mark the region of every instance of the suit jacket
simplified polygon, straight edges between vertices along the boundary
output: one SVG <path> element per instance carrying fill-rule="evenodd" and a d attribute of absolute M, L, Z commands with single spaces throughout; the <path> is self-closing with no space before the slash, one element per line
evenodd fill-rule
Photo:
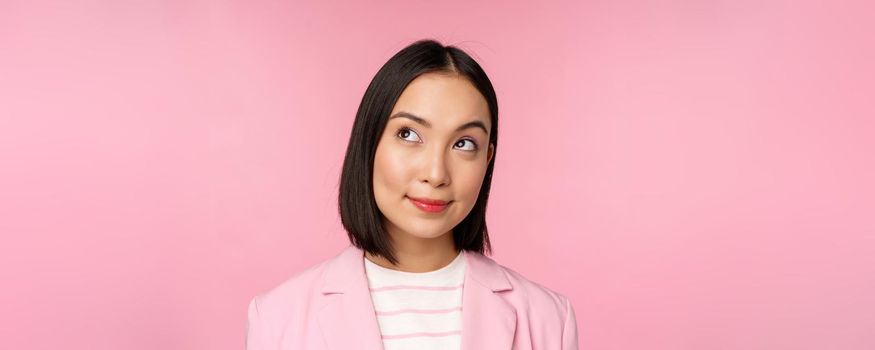
<path fill-rule="evenodd" d="M 358 349 L 365 350 L 383 350 L 381 334 L 370 294 L 364 267 L 364 251 L 350 244 L 334 257 L 303 270 L 277 286 L 252 298 L 248 306 L 247 334 L 245 341 L 247 350 L 282 350 L 303 349 L 336 350 Z M 518 273 L 481 254 L 463 251 L 466 264 L 462 298 L 461 350 L 490 350 L 513 349 L 564 350 L 578 349 L 577 325 L 574 309 L 566 297 L 527 279 Z"/>

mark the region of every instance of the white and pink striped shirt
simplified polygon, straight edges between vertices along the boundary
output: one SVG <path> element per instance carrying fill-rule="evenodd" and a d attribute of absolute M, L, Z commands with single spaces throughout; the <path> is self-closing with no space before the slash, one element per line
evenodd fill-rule
<path fill-rule="evenodd" d="M 451 263 L 437 270 L 421 273 L 405 272 L 386 268 L 378 265 L 365 258 L 365 269 L 371 294 L 385 350 L 406 349 L 459 349 L 461 342 L 461 316 L 462 294 L 465 270 L 465 261 L 462 250 Z"/>

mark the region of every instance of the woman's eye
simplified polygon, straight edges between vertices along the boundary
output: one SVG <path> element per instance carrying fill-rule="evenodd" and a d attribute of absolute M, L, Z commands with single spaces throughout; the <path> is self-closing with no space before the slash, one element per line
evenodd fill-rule
<path fill-rule="evenodd" d="M 473 140 L 467 139 L 461 139 L 463 140 L 458 140 L 460 141 L 455 144 L 459 145 L 460 143 L 464 146 L 464 142 L 467 141 L 470 143 L 471 147 L 463 150 L 472 151 L 478 150 L 477 149 L 477 145 Z"/>
<path fill-rule="evenodd" d="M 413 142 L 418 142 L 419 138 L 417 134 L 412 130 L 408 128 L 404 127 L 400 129 L 399 129 L 395 136 L 400 136 L 400 138 L 406 141 Z M 416 135 L 416 139 L 414 140 L 410 140 L 406 138 L 411 134 Z"/>
<path fill-rule="evenodd" d="M 396 137 L 398 137 L 404 141 L 409 142 L 419 142 L 421 141 L 415 131 L 406 127 L 401 127 L 396 133 Z M 460 149 L 468 151 L 474 151 L 478 150 L 476 142 L 470 139 L 463 139 L 459 141 L 454 145 L 464 147 Z M 465 146 L 465 142 L 467 142 L 470 144 L 468 148 L 464 148 Z M 413 135 L 413 139 L 408 139 Z"/>

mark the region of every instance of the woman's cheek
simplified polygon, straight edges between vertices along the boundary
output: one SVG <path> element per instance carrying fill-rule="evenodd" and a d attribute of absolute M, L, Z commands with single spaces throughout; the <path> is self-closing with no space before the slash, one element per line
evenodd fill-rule
<path fill-rule="evenodd" d="M 474 168 L 476 169 L 471 169 L 465 173 L 464 180 L 462 184 L 461 182 L 462 188 L 458 189 L 459 193 L 464 193 L 467 201 L 472 204 L 477 200 L 485 171 L 478 168 Z"/>
<path fill-rule="evenodd" d="M 387 160 L 390 175 L 394 181 L 399 185 L 403 185 L 403 178 L 409 173 L 410 161 L 403 150 L 396 149 L 392 149 Z"/>

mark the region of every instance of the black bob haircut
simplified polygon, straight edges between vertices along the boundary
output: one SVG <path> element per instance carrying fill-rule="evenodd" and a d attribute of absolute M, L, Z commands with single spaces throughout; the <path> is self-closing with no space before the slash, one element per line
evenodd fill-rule
<path fill-rule="evenodd" d="M 493 146 L 493 155 L 487 167 L 478 198 L 471 211 L 452 231 L 456 249 L 491 254 L 491 249 L 485 217 L 497 146 L 498 107 L 496 94 L 488 77 L 478 63 L 463 51 L 454 46 L 445 46 L 432 39 L 423 39 L 409 45 L 390 58 L 376 74 L 365 91 L 357 112 L 344 159 L 340 180 L 338 205 L 342 224 L 354 246 L 374 255 L 380 256 L 397 265 L 397 259 L 388 234 L 382 224 L 382 215 L 376 203 L 373 191 L 373 161 L 377 146 L 391 112 L 400 95 L 409 83 L 421 74 L 433 72 L 458 75 L 467 79 L 483 96 L 488 104 L 491 122 L 490 142 Z"/>

